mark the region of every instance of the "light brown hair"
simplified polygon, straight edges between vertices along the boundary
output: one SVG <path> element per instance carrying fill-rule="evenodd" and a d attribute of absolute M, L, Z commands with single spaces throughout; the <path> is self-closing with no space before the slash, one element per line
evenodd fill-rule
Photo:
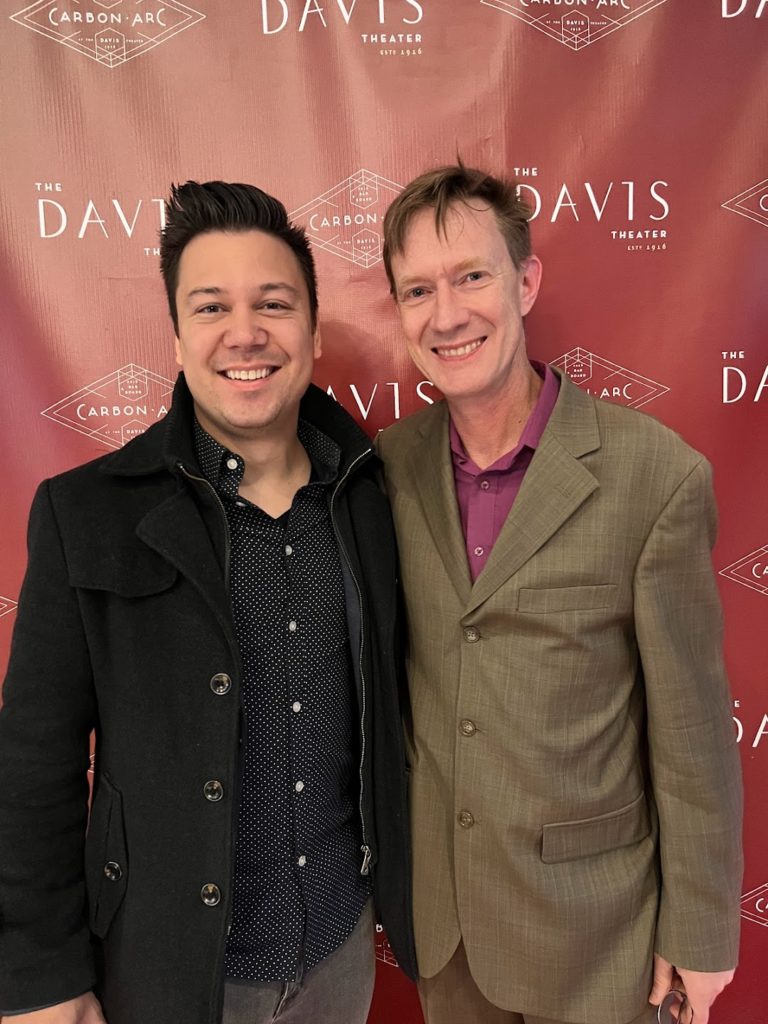
<path fill-rule="evenodd" d="M 391 263 L 393 256 L 403 253 L 408 229 L 414 216 L 423 209 L 434 208 L 436 232 L 445 234 L 446 219 L 451 208 L 460 203 L 471 205 L 475 201 L 486 204 L 494 211 L 497 223 L 515 267 L 519 269 L 523 261 L 531 255 L 529 219 L 532 211 L 519 196 L 516 182 L 495 177 L 488 173 L 464 166 L 460 161 L 456 165 L 440 167 L 426 172 L 410 182 L 389 207 L 384 220 L 383 260 L 392 293 L 396 292 Z"/>

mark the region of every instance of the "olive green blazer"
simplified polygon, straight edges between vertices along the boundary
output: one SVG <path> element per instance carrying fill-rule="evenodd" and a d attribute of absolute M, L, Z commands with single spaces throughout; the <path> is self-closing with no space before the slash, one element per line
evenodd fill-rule
<path fill-rule="evenodd" d="M 741 788 L 728 688 L 721 655 L 721 616 L 710 556 L 716 518 L 708 463 L 671 431 L 644 414 L 593 399 L 563 375 L 557 402 L 515 502 L 481 575 L 471 583 L 454 487 L 446 404 L 436 404 L 382 432 L 378 442 L 397 531 L 408 626 L 412 834 L 414 838 L 414 914 L 420 974 L 430 978 L 445 965 L 462 937 L 473 976 L 487 998 L 503 1008 L 576 1024 L 620 1024 L 639 1015 L 647 1005 L 654 950 L 678 966 L 702 970 L 728 969 L 736 963 L 739 923 Z"/>

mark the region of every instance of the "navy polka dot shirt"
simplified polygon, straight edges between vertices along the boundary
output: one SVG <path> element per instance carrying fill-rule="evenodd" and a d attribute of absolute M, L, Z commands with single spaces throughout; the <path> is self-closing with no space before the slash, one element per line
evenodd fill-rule
<path fill-rule="evenodd" d="M 351 662 L 340 556 L 329 512 L 329 492 L 337 476 L 340 448 L 309 423 L 300 422 L 298 434 L 313 464 L 310 482 L 296 493 L 290 510 L 276 520 L 238 494 L 245 466 L 242 457 L 224 448 L 195 422 L 195 446 L 201 469 L 222 500 L 228 521 L 231 549 L 230 593 L 243 670 L 242 705 L 246 723 L 235 864 L 232 921 L 225 962 L 227 976 L 257 981 L 294 980 L 302 965 L 307 971 L 336 949 L 350 934 L 370 893 L 369 879 L 361 875 L 359 799 L 359 714 Z"/>

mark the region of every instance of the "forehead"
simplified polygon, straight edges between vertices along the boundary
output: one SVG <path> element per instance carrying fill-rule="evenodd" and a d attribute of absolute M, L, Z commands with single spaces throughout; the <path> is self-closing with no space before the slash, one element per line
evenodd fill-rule
<path fill-rule="evenodd" d="M 198 278 L 205 278 L 205 285 L 232 286 L 242 283 L 258 283 L 262 281 L 283 281 L 297 288 L 306 288 L 298 259 L 286 243 L 273 235 L 257 230 L 238 232 L 213 231 L 197 235 L 184 248 L 179 262 L 178 289 L 194 287 L 199 284 Z"/>
<path fill-rule="evenodd" d="M 486 204 L 478 202 L 471 205 L 463 203 L 454 204 L 448 208 L 444 223 L 440 228 L 435 224 L 435 208 L 425 208 L 414 215 L 406 230 L 402 252 L 394 256 L 392 261 L 394 273 L 415 269 L 414 265 L 477 259 L 502 262 L 509 257 L 505 241 L 498 225 L 494 211 Z"/>

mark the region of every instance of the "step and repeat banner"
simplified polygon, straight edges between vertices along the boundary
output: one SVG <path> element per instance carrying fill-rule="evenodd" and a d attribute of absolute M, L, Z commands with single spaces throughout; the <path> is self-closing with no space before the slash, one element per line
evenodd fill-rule
<path fill-rule="evenodd" d="M 39 0 L 2 0 L 0 33 L 3 122 L 0 264 L 2 314 L 0 656 L 5 663 L 25 561 L 25 528 L 30 499 L 39 480 L 119 447 L 166 413 L 175 372 L 172 331 L 158 269 L 158 234 L 169 184 L 191 178 L 254 182 L 282 200 L 313 241 L 318 267 L 324 352 L 315 379 L 372 433 L 435 400 L 436 392 L 409 364 L 381 263 L 382 219 L 389 203 L 415 174 L 454 159 L 516 177 L 533 210 L 534 246 L 544 262 L 544 286 L 527 326 L 531 353 L 560 367 L 590 393 L 648 412 L 674 428 L 712 460 L 722 520 L 714 558 L 726 616 L 735 730 L 742 754 L 746 791 L 742 969 L 712 1015 L 713 1024 L 767 1024 L 768 937 L 768 700 L 764 641 L 768 622 L 768 117 L 768 0 L 199 0 Z M 371 1022 L 420 1024 L 418 1002 L 381 933 L 378 937 L 378 981 Z"/>

